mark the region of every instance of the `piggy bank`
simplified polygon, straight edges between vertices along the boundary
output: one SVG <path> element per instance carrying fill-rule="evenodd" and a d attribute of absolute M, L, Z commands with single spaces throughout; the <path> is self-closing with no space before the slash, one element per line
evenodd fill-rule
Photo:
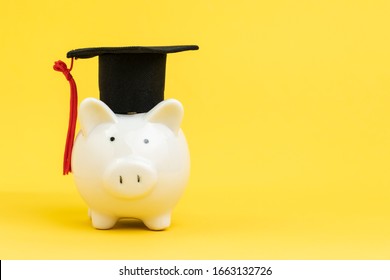
<path fill-rule="evenodd" d="M 141 220 L 150 230 L 162 230 L 170 226 L 172 209 L 183 193 L 188 180 L 190 167 L 189 153 L 185 137 L 180 127 L 183 116 L 183 108 L 179 100 L 169 99 L 161 102 L 148 112 L 130 115 L 115 114 L 106 104 L 99 100 L 92 98 L 87 98 L 80 105 L 79 111 L 80 131 L 76 137 L 72 153 L 72 170 L 78 191 L 89 207 L 89 214 L 94 228 L 101 229 L 108 229 L 113 227 L 120 218 L 135 218 Z"/>

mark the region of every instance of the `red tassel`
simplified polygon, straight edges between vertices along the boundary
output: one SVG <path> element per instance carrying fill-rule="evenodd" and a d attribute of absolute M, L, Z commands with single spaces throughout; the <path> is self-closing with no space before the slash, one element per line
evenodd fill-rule
<path fill-rule="evenodd" d="M 67 175 L 71 170 L 71 157 L 74 141 L 75 132 L 77 117 L 77 104 L 78 106 L 77 89 L 76 84 L 70 72 L 73 67 L 73 57 L 71 63 L 71 67 L 68 69 L 66 64 L 62 61 L 56 61 L 53 68 L 56 71 L 62 72 L 66 78 L 69 82 L 70 86 L 70 111 L 68 129 L 66 142 L 64 154 L 63 167 L 63 175 Z"/>

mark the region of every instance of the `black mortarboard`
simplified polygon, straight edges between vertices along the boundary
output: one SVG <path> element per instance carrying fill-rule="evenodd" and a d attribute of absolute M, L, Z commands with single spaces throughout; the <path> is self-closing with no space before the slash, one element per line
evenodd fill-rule
<path fill-rule="evenodd" d="M 107 47 L 76 49 L 67 53 L 67 58 L 91 58 L 95 56 L 99 56 L 99 81 L 100 99 L 110 107 L 113 112 L 118 114 L 137 113 L 147 112 L 164 99 L 166 55 L 169 53 L 173 53 L 190 50 L 197 50 L 199 46 L 193 45 L 184 45 L 182 46 L 173 46 L 141 47 L 136 46 L 128 47 Z"/>

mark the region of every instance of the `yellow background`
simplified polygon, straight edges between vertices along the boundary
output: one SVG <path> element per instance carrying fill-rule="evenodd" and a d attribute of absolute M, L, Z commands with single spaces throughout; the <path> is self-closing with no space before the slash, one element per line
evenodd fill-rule
<path fill-rule="evenodd" d="M 1 126 L 0 165 L 0 259 L 390 259 L 390 175 L 388 171 L 390 156 L 390 1 L 314 1 L 277 0 L 273 1 L 169 1 L 29 1 L 1 0 L 0 5 L 0 81 L 1 91 L 0 114 Z M 191 179 L 185 194 L 174 211 L 172 227 L 162 232 L 149 231 L 139 222 L 124 221 L 110 231 L 93 230 L 87 217 L 87 207 L 77 193 L 72 176 L 62 177 L 62 159 L 69 112 L 69 86 L 63 75 L 52 70 L 53 61 L 65 58 L 66 52 L 75 48 L 102 46 L 148 45 L 172 45 L 177 44 L 199 44 L 200 51 L 168 55 L 165 97 L 175 97 L 182 102 L 186 111 L 183 127 L 189 142 L 192 158 Z M 77 60 L 72 72 L 79 88 L 79 101 L 89 96 L 98 97 L 97 78 L 97 58 L 89 60 Z"/>

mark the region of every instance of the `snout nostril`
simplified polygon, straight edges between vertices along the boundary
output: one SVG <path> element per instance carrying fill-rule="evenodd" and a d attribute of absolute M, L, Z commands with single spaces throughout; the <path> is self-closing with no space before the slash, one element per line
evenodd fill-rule
<path fill-rule="evenodd" d="M 121 175 L 119 177 L 119 183 L 122 184 L 123 184 L 123 179 Z M 139 175 L 137 175 L 137 182 L 140 183 L 141 181 L 141 176 Z"/>

